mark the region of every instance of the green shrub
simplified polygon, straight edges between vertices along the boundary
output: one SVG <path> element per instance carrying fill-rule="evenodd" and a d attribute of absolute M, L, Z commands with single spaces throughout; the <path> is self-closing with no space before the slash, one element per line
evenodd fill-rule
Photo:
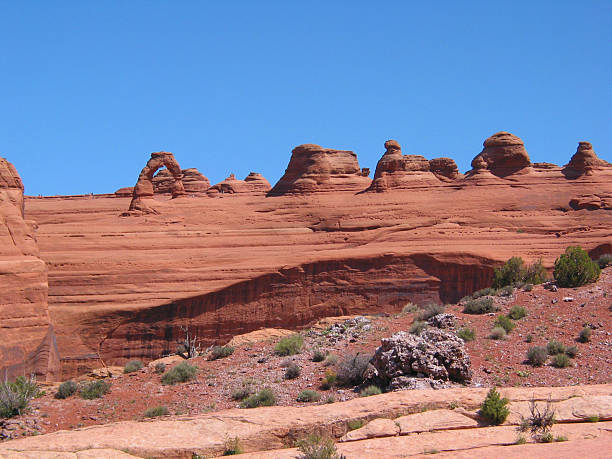
<path fill-rule="evenodd" d="M 179 383 L 183 383 L 195 379 L 197 371 L 197 367 L 191 365 L 186 362 L 181 362 L 163 375 L 161 380 L 163 385 L 173 385 Z"/>
<path fill-rule="evenodd" d="M 162 374 L 165 372 L 166 368 L 166 364 L 162 362 L 159 362 L 155 364 L 155 373 L 158 374 Z"/>
<path fill-rule="evenodd" d="M 360 397 L 364 397 L 381 394 L 382 392 L 380 388 L 374 385 L 370 385 L 365 388 L 360 392 Z"/>
<path fill-rule="evenodd" d="M 275 354 L 282 356 L 287 356 L 294 355 L 300 353 L 301 349 L 303 345 L 303 337 L 299 334 L 295 334 L 290 336 L 282 338 L 275 346 Z"/>
<path fill-rule="evenodd" d="M 480 413 L 489 422 L 494 425 L 501 425 L 506 419 L 510 412 L 507 406 L 510 401 L 506 398 L 501 398 L 495 387 L 491 388 L 481 406 Z"/>
<path fill-rule="evenodd" d="M 539 441 L 543 443 L 552 443 L 554 440 L 552 433 L 548 432 L 543 434 L 539 437 Z"/>
<path fill-rule="evenodd" d="M 533 284 L 530 283 L 526 283 L 523 287 L 523 291 L 527 292 L 531 292 L 533 289 Z"/>
<path fill-rule="evenodd" d="M 297 447 L 301 454 L 297 457 L 300 459 L 339 459 L 340 457 L 337 452 L 337 450 L 333 440 L 327 437 L 323 437 L 317 434 L 311 434 L 310 436 L 297 442 Z"/>
<path fill-rule="evenodd" d="M 430 318 L 442 313 L 445 311 L 445 306 L 439 304 L 433 303 L 429 303 L 420 309 L 417 315 L 418 320 L 422 321 L 426 321 Z"/>
<path fill-rule="evenodd" d="M 100 398 L 110 391 L 111 384 L 103 380 L 97 380 L 95 381 L 91 381 L 82 385 L 79 391 L 81 398 L 89 400 L 96 399 Z"/>
<path fill-rule="evenodd" d="M 402 313 L 405 314 L 410 313 L 414 313 L 418 311 L 419 310 L 418 306 L 411 302 L 408 302 L 402 309 Z"/>
<path fill-rule="evenodd" d="M 30 401 L 41 394 L 39 390 L 34 376 L 27 378 L 23 376 L 18 376 L 14 382 L 9 382 L 6 380 L 0 383 L 0 418 L 8 418 L 23 414 L 29 407 Z"/>
<path fill-rule="evenodd" d="M 323 390 L 327 390 L 331 388 L 336 381 L 337 379 L 337 374 L 332 370 L 328 369 L 325 373 L 325 377 L 322 382 L 321 387 Z"/>
<path fill-rule="evenodd" d="M 519 320 L 523 318 L 527 315 L 527 309 L 521 306 L 515 305 L 510 310 L 508 315 L 511 319 L 515 320 Z"/>
<path fill-rule="evenodd" d="M 362 420 L 349 420 L 347 424 L 349 431 L 356 430 L 364 426 L 364 421 Z"/>
<path fill-rule="evenodd" d="M 551 340 L 547 345 L 547 350 L 548 354 L 552 356 L 552 355 L 561 354 L 565 353 L 565 345 L 564 345 L 560 342 L 556 340 Z"/>
<path fill-rule="evenodd" d="M 167 407 L 163 406 L 159 406 L 151 408 L 150 408 L 145 411 L 144 416 L 144 417 L 149 418 L 157 417 L 161 416 L 168 415 L 169 412 Z"/>
<path fill-rule="evenodd" d="M 334 354 L 328 354 L 325 358 L 324 363 L 323 361 L 324 366 L 333 366 L 337 364 L 338 362 L 338 356 Z"/>
<path fill-rule="evenodd" d="M 504 329 L 506 333 L 510 333 L 516 326 L 516 324 L 508 317 L 504 315 L 499 315 L 496 319 L 494 323 L 495 327 L 500 327 Z"/>
<path fill-rule="evenodd" d="M 498 289 L 489 287 L 482 289 L 475 292 L 471 295 L 471 299 L 477 299 L 484 296 L 496 296 L 498 293 Z"/>
<path fill-rule="evenodd" d="M 578 246 L 571 246 L 555 261 L 554 276 L 558 286 L 563 287 L 576 287 L 584 285 L 588 283 L 595 282 L 599 277 L 600 273 L 600 269 L 598 264 L 592 261 L 587 252 Z"/>
<path fill-rule="evenodd" d="M 60 384 L 57 393 L 55 394 L 55 398 L 60 399 L 65 399 L 75 394 L 78 389 L 77 383 L 71 380 L 69 380 Z"/>
<path fill-rule="evenodd" d="M 320 362 L 324 361 L 326 356 L 325 352 L 322 351 L 318 349 L 316 349 L 313 353 L 312 359 L 310 359 L 314 362 Z"/>
<path fill-rule="evenodd" d="M 138 371 L 142 369 L 144 365 L 142 361 L 138 360 L 132 360 L 128 362 L 127 362 L 124 368 L 124 373 L 130 373 Z"/>
<path fill-rule="evenodd" d="M 497 308 L 494 304 L 493 299 L 489 297 L 483 297 L 477 299 L 471 300 L 466 302 L 464 306 L 463 312 L 469 314 L 483 314 L 497 311 Z"/>
<path fill-rule="evenodd" d="M 535 346 L 528 349 L 527 354 L 527 359 L 529 363 L 533 366 L 543 366 L 548 358 L 548 352 L 546 347 L 540 346 Z"/>
<path fill-rule="evenodd" d="M 514 443 L 515 445 L 519 445 L 526 444 L 526 438 L 524 436 L 520 435 L 519 435 Z"/>
<path fill-rule="evenodd" d="M 512 285 L 517 282 L 522 281 L 528 272 L 524 266 L 524 261 L 519 257 L 512 257 L 502 266 L 494 269 L 494 277 L 492 287 L 500 289 L 499 288 Z"/>
<path fill-rule="evenodd" d="M 252 380 L 243 380 L 240 387 L 233 390 L 231 396 L 233 400 L 243 400 L 254 393 L 254 389 Z"/>
<path fill-rule="evenodd" d="M 241 404 L 241 408 L 254 408 L 262 406 L 272 406 L 276 404 L 276 399 L 273 391 L 269 388 L 265 388 L 260 391 L 247 397 Z"/>
<path fill-rule="evenodd" d="M 565 350 L 565 354 L 572 358 L 576 357 L 578 353 L 578 348 L 575 346 L 567 346 Z"/>
<path fill-rule="evenodd" d="M 584 327 L 581 331 L 578 338 L 580 342 L 585 343 L 589 342 L 591 340 L 592 332 L 591 328 L 589 327 Z"/>
<path fill-rule="evenodd" d="M 612 254 L 603 254 L 598 258 L 597 262 L 600 269 L 602 269 L 606 267 L 612 263 Z"/>
<path fill-rule="evenodd" d="M 559 354 L 554 355 L 552 362 L 553 366 L 559 368 L 565 368 L 569 366 L 570 366 L 570 357 L 564 353 L 562 355 L 561 353 Z"/>
<path fill-rule="evenodd" d="M 296 400 L 299 402 L 315 402 L 319 401 L 321 396 L 320 395 L 317 391 L 311 390 L 302 390 L 298 395 Z"/>
<path fill-rule="evenodd" d="M 560 436 L 556 436 L 554 439 L 555 442 L 561 442 L 568 441 L 568 440 L 567 436 L 559 435 Z"/>
<path fill-rule="evenodd" d="M 415 320 L 411 325 L 409 331 L 412 334 L 419 335 L 428 327 L 427 322 L 418 320 Z"/>
<path fill-rule="evenodd" d="M 498 296 L 507 297 L 511 296 L 514 292 L 514 287 L 510 285 L 503 287 L 498 291 Z"/>
<path fill-rule="evenodd" d="M 468 327 L 464 327 L 460 329 L 459 329 L 457 333 L 457 336 L 467 342 L 467 341 L 471 341 L 475 339 L 475 333 L 474 329 L 466 328 Z"/>
<path fill-rule="evenodd" d="M 525 276 L 522 280 L 526 283 L 525 288 L 524 286 L 525 291 L 531 291 L 533 284 L 540 284 L 546 281 L 548 277 L 548 274 L 542 263 L 542 259 L 540 259 L 528 267 Z M 531 285 L 531 288 L 529 290 L 525 289 L 527 285 Z"/>
<path fill-rule="evenodd" d="M 355 386 L 361 384 L 364 380 L 364 375 L 372 356 L 369 354 L 358 353 L 358 354 L 348 356 L 339 364 L 337 374 L 337 381 L 340 386 Z"/>
<path fill-rule="evenodd" d="M 496 340 L 500 340 L 505 338 L 507 334 L 506 330 L 503 328 L 498 326 L 493 328 L 490 334 L 490 338 Z"/>
<path fill-rule="evenodd" d="M 600 417 L 596 415 L 594 416 L 590 416 L 586 418 L 587 422 L 596 423 L 600 421 Z"/>
<path fill-rule="evenodd" d="M 533 340 L 534 338 L 532 334 L 528 334 L 525 339 L 525 342 L 529 343 L 533 342 Z"/>
<path fill-rule="evenodd" d="M 285 379 L 294 379 L 300 376 L 301 372 L 301 368 L 296 364 L 294 363 L 290 365 L 286 368 L 286 370 L 284 376 Z"/>
<path fill-rule="evenodd" d="M 225 439 L 223 456 L 239 455 L 244 454 L 238 437 L 229 438 L 229 437 Z"/>
<path fill-rule="evenodd" d="M 211 351 L 208 357 L 208 360 L 215 360 L 227 357 L 233 354 L 235 350 L 233 346 L 214 346 Z"/>

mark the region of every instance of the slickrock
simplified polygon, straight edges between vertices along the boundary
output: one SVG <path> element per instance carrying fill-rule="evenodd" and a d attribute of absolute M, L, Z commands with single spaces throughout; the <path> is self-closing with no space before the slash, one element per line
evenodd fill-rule
<path fill-rule="evenodd" d="M 250 344 L 265 341 L 275 340 L 295 334 L 295 331 L 283 329 L 267 328 L 262 329 L 239 335 L 234 336 L 228 344 L 230 346 L 240 346 L 246 344 Z"/>
<path fill-rule="evenodd" d="M 59 360 L 54 331 L 49 318 L 47 299 L 48 291 L 47 269 L 45 263 L 40 259 L 34 232 L 35 223 L 24 220 L 24 206 L 23 185 L 19 175 L 13 165 L 4 158 L 0 158 L 0 352 L 0 373 L 2 378 L 34 373 L 42 380 L 51 379 L 58 374 Z"/>
<path fill-rule="evenodd" d="M 466 178 L 482 178 L 483 174 L 490 173 L 495 176 L 504 178 L 511 175 L 519 173 L 529 173 L 532 169 L 530 160 L 522 140 L 518 137 L 508 132 L 501 131 L 484 140 L 484 149 L 473 159 L 471 165 L 473 169 L 466 174 Z"/>
<path fill-rule="evenodd" d="M 612 167 L 612 164 L 599 158 L 594 151 L 591 143 L 584 141 L 578 143 L 577 151 L 572 157 L 567 165 L 563 168 L 563 172 L 566 177 L 570 179 L 575 179 L 584 175 L 588 176 L 593 175 L 596 171 Z"/>
<path fill-rule="evenodd" d="M 370 183 L 370 179 L 362 173 L 355 153 L 351 151 L 329 149 L 313 144 L 304 144 L 293 149 L 291 158 L 285 173 L 269 192 L 267 196 L 277 196 L 295 194 L 307 194 L 321 192 L 355 191 L 356 192 L 364 190 Z"/>
<path fill-rule="evenodd" d="M 153 206 L 152 198 L 154 194 L 153 178 L 158 169 L 165 166 L 174 179 L 171 188 L 171 192 L 173 199 L 186 194 L 182 180 L 183 176 L 181 168 L 171 152 L 161 152 L 153 152 L 147 164 L 142 170 L 133 191 L 133 197 L 129 209 L 130 212 L 146 213 L 157 213 Z"/>
<path fill-rule="evenodd" d="M 421 155 L 403 155 L 399 143 L 394 140 L 389 140 L 384 143 L 386 151 L 378 162 L 373 180 L 367 191 L 383 192 L 392 189 L 412 188 L 422 186 L 435 186 L 440 184 L 439 176 L 444 177 L 445 181 L 451 180 L 454 174 L 453 169 L 457 172 L 456 164 L 451 159 L 449 163 L 448 158 L 440 158 L 431 162 Z"/>
<path fill-rule="evenodd" d="M 236 179 L 234 174 L 232 174 L 223 181 L 210 187 L 207 191 L 210 196 L 215 196 L 221 194 L 232 194 L 245 193 L 254 194 L 254 195 L 267 193 L 271 188 L 269 182 L 259 173 L 252 172 L 243 180 Z"/>
<path fill-rule="evenodd" d="M 363 427 L 349 432 L 342 437 L 339 441 L 354 441 L 380 437 L 391 437 L 399 434 L 400 429 L 396 421 L 384 418 L 378 418 L 369 422 Z"/>

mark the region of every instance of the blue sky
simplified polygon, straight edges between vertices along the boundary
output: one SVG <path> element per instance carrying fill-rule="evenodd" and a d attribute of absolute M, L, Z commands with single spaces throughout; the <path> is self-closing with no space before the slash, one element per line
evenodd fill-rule
<path fill-rule="evenodd" d="M 241 179 L 251 171 L 261 172 L 273 183 L 283 174 L 294 146 L 307 142 L 357 152 L 361 167 L 374 169 L 386 139 L 399 140 L 405 153 L 453 157 L 464 172 L 487 136 L 504 129 L 522 137 L 532 160 L 566 164 L 580 140 L 590 140 L 599 156 L 612 162 L 611 106 L 612 102 L 612 5 L 611 1 L 416 2 L 310 1 L 30 1 L 0 0 L 0 154 L 16 165 L 30 194 L 56 194 L 103 193 L 134 184 L 151 151 L 171 150 L 183 168 L 196 167 L 215 184 L 233 172 Z"/>

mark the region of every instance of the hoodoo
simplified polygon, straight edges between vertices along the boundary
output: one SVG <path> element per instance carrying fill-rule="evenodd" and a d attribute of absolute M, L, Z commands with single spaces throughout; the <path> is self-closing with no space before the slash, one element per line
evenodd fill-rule
<path fill-rule="evenodd" d="M 602 160 L 596 155 L 590 142 L 582 141 L 578 145 L 577 151 L 571 158 L 569 163 L 564 167 L 563 172 L 566 177 L 572 179 L 585 175 L 587 176 L 592 175 L 596 171 L 607 167 L 611 167 L 612 165 L 606 161 Z"/>
<path fill-rule="evenodd" d="M 0 374 L 2 378 L 13 378 L 19 375 L 35 373 L 40 379 L 53 380 L 59 369 L 59 359 L 53 328 L 50 323 L 47 304 L 48 286 L 46 265 L 39 257 L 38 247 L 34 235 L 34 223 L 24 220 L 24 204 L 23 185 L 19 175 L 13 165 L 0 157 L 0 286 L 0 350 Z"/>
<path fill-rule="evenodd" d="M 361 191 L 369 186 L 370 180 L 361 170 L 355 153 L 351 151 L 329 149 L 313 144 L 304 144 L 293 149 L 291 158 L 285 173 L 268 194 L 268 196 L 276 196 L 288 194 L 306 194 L 318 192 L 345 191 Z"/>
<path fill-rule="evenodd" d="M 271 187 L 268 181 L 259 173 L 252 172 L 243 180 L 236 179 L 234 173 L 221 182 L 210 187 L 207 192 L 209 196 L 215 196 L 219 194 L 242 194 L 246 193 L 253 194 L 264 194 L 268 192 Z"/>
<path fill-rule="evenodd" d="M 182 180 L 183 174 L 181 169 L 173 154 L 169 152 L 154 152 L 144 168 L 142 170 L 133 191 L 133 197 L 129 209 L 130 212 L 148 213 L 157 213 L 146 201 L 151 199 L 154 193 L 153 178 L 156 171 L 162 167 L 165 166 L 175 180 L 171 186 L 171 192 L 173 198 L 184 195 L 185 191 Z"/>
<path fill-rule="evenodd" d="M 472 177 L 487 171 L 498 177 L 506 177 L 513 174 L 529 172 L 531 168 L 531 163 L 523 142 L 520 138 L 508 132 L 501 131 L 491 136 L 484 141 L 484 148 L 471 162 L 472 170 L 466 174 L 468 178 Z"/>

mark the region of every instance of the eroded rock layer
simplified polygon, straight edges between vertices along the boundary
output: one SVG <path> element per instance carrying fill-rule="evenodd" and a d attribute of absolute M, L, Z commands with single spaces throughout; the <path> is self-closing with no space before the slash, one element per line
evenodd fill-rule
<path fill-rule="evenodd" d="M 569 179 L 574 179 L 584 175 L 588 176 L 606 168 L 612 168 L 612 164 L 598 158 L 592 147 L 591 143 L 583 141 L 579 143 L 576 153 L 571 158 L 569 163 L 564 167 L 563 172 Z"/>
<path fill-rule="evenodd" d="M 23 217 L 23 185 L 19 176 L 13 165 L 0 157 L 0 338 L 0 376 L 11 379 L 19 375 L 35 374 L 41 379 L 51 379 L 58 375 L 59 363 L 54 331 L 49 319 L 47 300 L 48 287 L 46 265 L 39 257 L 38 249 L 34 235 L 34 223 L 25 221 Z"/>
<path fill-rule="evenodd" d="M 291 158 L 285 173 L 267 195 L 272 196 L 277 196 L 289 194 L 306 194 L 318 192 L 345 191 L 362 191 L 369 185 L 370 179 L 362 173 L 357 159 L 357 155 L 351 151 L 329 149 L 313 144 L 304 144 L 293 149 Z"/>
<path fill-rule="evenodd" d="M 467 175 L 470 177 L 483 172 L 489 172 L 495 176 L 500 177 L 506 177 L 514 174 L 529 172 L 531 164 L 530 160 L 522 140 L 518 137 L 508 132 L 501 131 L 484 140 L 484 148 L 481 153 L 476 156 L 471 163 L 472 169 Z"/>
<path fill-rule="evenodd" d="M 268 181 L 259 173 L 252 172 L 243 180 L 237 180 L 233 173 L 223 181 L 210 187 L 207 192 L 211 196 L 215 196 L 221 194 L 235 194 L 239 193 L 258 194 L 264 194 L 270 191 L 271 187 Z"/>

